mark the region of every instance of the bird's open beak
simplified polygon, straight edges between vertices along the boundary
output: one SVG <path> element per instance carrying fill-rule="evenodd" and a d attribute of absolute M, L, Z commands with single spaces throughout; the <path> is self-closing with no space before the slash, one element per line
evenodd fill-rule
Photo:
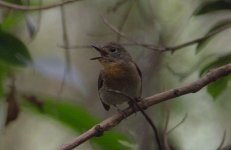
<path fill-rule="evenodd" d="M 101 57 L 96 57 L 89 59 L 92 60 L 97 60 L 103 57 L 104 56 L 108 55 L 107 54 L 105 51 L 98 47 L 93 45 L 90 45 L 101 54 Z"/>

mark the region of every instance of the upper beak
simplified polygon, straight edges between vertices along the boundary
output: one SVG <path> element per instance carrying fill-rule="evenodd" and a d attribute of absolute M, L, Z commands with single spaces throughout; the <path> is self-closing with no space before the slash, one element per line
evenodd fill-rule
<path fill-rule="evenodd" d="M 99 47 L 92 45 L 90 45 L 98 51 L 101 52 L 102 51 Z"/>
<path fill-rule="evenodd" d="M 98 51 L 101 55 L 102 56 L 108 55 L 107 54 L 105 51 L 98 47 L 93 45 L 91 45 L 92 47 Z M 95 58 L 91 58 L 90 60 L 94 60 L 102 58 L 103 57 L 93 57 Z"/>

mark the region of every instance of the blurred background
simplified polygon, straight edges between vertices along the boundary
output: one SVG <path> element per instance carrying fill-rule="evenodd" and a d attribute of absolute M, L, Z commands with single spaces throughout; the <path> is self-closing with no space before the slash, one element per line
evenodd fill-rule
<path fill-rule="evenodd" d="M 211 69 L 231 62 L 231 31 L 230 27 L 231 19 L 231 0 L 148 0 L 144 1 L 138 0 L 82 0 L 50 9 L 31 11 L 21 11 L 13 8 L 9 9 L 1 5 L 0 10 L 0 132 L 0 150 L 57 150 L 61 145 L 66 143 L 93 126 L 116 113 L 116 109 L 106 112 L 102 106 L 98 96 L 97 85 L 98 76 L 101 68 L 99 62 L 88 60 L 100 54 L 91 48 L 91 44 L 102 46 L 112 41 L 122 43 L 132 56 L 140 68 L 143 75 L 143 97 L 148 96 L 174 88 L 180 87 L 198 79 Z M 230 98 L 231 94 L 230 75 L 213 83 L 196 93 L 190 94 L 153 106 L 146 111 L 162 132 L 168 115 L 168 132 L 167 136 L 170 147 L 175 150 L 214 150 L 218 148 L 230 149 L 231 131 L 231 102 Z M 156 149 L 153 133 L 149 125 L 139 113 L 126 119 L 113 129 L 105 132 L 103 136 L 90 140 L 79 146 L 76 150 L 151 150 Z M 222 31 L 211 37 L 173 52 L 160 52 L 147 49 L 137 45 L 115 33 L 103 21 L 102 16 L 104 16 L 110 24 L 136 41 L 161 47 L 174 46 L 208 35 L 215 31 L 225 27 Z M 6 0 L 1 2 L 36 7 L 46 6 L 59 3 L 61 1 L 53 0 L 46 1 L 38 0 Z"/>

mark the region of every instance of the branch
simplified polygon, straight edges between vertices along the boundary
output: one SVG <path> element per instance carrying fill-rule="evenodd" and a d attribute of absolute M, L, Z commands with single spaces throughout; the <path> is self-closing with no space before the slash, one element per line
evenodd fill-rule
<path fill-rule="evenodd" d="M 127 2 L 130 0 L 121 0 L 117 2 L 116 2 L 114 6 L 110 8 L 107 9 L 108 14 L 109 13 L 112 12 L 116 12 L 119 8 Z"/>
<path fill-rule="evenodd" d="M 37 7 L 35 6 L 29 6 L 19 5 L 3 1 L 0 1 L 0 7 L 11 9 L 15 10 L 24 11 L 31 11 L 44 10 L 57 7 L 63 5 L 70 3 L 76 2 L 77 1 L 81 1 L 79 0 L 67 0 L 57 3 L 46 6 Z"/>
<path fill-rule="evenodd" d="M 161 139 L 160 141 L 159 134 L 157 128 L 154 123 L 151 119 L 145 112 L 137 103 L 139 101 L 136 101 L 136 99 L 120 91 L 116 90 L 108 89 L 107 91 L 122 95 L 129 99 L 131 102 L 131 104 L 136 106 L 138 110 L 139 110 L 146 120 L 150 125 L 154 133 L 155 139 L 157 143 L 158 147 L 159 150 L 162 150 Z M 133 108 L 134 110 L 134 107 Z"/>
<path fill-rule="evenodd" d="M 124 27 L 126 22 L 128 19 L 130 13 L 132 9 L 133 5 L 135 1 L 133 1 L 135 0 L 131 1 L 127 9 L 126 10 L 126 11 L 123 15 L 122 19 L 118 27 L 118 30 L 121 31 L 122 31 Z M 116 41 L 119 42 L 121 38 L 120 34 L 117 34 Z"/>
<path fill-rule="evenodd" d="M 64 88 L 66 81 L 67 75 L 70 73 L 71 69 L 71 65 L 70 50 L 68 48 L 64 48 L 65 52 L 64 56 L 65 58 L 66 63 L 65 64 L 64 71 L 62 79 L 60 88 L 58 92 L 60 94 L 61 94 Z M 63 42 L 65 47 L 69 47 L 69 41 L 67 28 L 66 17 L 65 17 L 66 15 L 64 5 L 61 5 L 60 8 L 61 17 L 62 31 L 62 36 Z M 63 0 L 62 0 L 63 2 L 65 1 Z"/>
<path fill-rule="evenodd" d="M 187 85 L 179 88 L 173 89 L 148 97 L 145 98 L 137 104 L 143 109 L 145 109 L 162 102 L 184 95 L 191 93 L 194 93 L 198 91 L 207 85 L 217 80 L 218 79 L 228 75 L 231 74 L 231 63 L 230 63 L 216 69 L 214 69 L 209 72 L 204 76 L 202 78 Z M 88 140 L 97 135 L 99 127 L 102 132 L 110 129 L 114 127 L 120 123 L 123 120 L 134 113 L 137 110 L 135 110 L 131 108 L 126 108 L 128 109 L 123 110 L 126 114 L 127 116 L 124 115 L 120 113 L 118 113 L 106 119 L 97 125 L 93 127 L 76 138 L 72 141 L 67 144 L 62 146 L 59 150 L 70 150 L 78 146 Z"/>
<path fill-rule="evenodd" d="M 217 29 L 212 32 L 211 32 L 203 37 L 198 38 L 188 42 L 174 46 L 170 46 L 162 47 L 152 44 L 143 43 L 136 40 L 130 37 L 124 33 L 119 29 L 114 26 L 103 16 L 101 16 L 105 25 L 106 25 L 114 32 L 124 38 L 131 42 L 132 43 L 120 43 L 121 45 L 128 46 L 134 46 L 134 45 L 146 48 L 147 49 L 159 52 L 166 52 L 170 51 L 173 52 L 192 45 L 203 41 L 206 40 L 211 37 L 231 27 L 231 22 L 222 27 Z M 87 48 L 91 48 L 91 46 L 85 45 L 81 45 L 66 47 L 62 45 L 59 45 L 59 47 L 64 48 L 70 49 Z"/>
<path fill-rule="evenodd" d="M 166 51 L 173 51 L 178 50 L 191 45 L 201 42 L 221 32 L 231 27 L 231 23 L 230 23 L 226 25 L 220 28 L 219 28 L 216 30 L 210 33 L 203 37 L 187 42 L 176 46 L 171 47 L 167 47 L 163 50 Z"/>
<path fill-rule="evenodd" d="M 163 133 L 163 142 L 164 150 L 171 150 L 169 146 L 168 140 L 168 136 L 167 132 L 170 118 L 170 109 L 167 107 L 166 115 L 167 113 L 166 118 L 166 120 Z"/>
<path fill-rule="evenodd" d="M 103 20 L 104 23 L 114 32 L 118 34 L 122 37 L 130 41 L 135 45 L 139 46 L 152 50 L 162 52 L 170 51 L 173 52 L 180 49 L 187 47 L 200 42 L 205 40 L 231 27 L 231 22 L 224 26 L 210 33 L 203 37 L 199 38 L 193 40 L 176 46 L 166 47 L 159 47 L 155 45 L 151 44 L 147 44 L 140 42 L 139 42 L 132 38 L 128 36 L 124 33 L 122 32 L 110 23 L 109 22 L 105 17 L 101 16 Z"/>
<path fill-rule="evenodd" d="M 221 150 L 224 144 L 226 136 L 226 129 L 223 134 L 223 136 L 221 142 L 219 146 L 216 150 Z"/>
<path fill-rule="evenodd" d="M 177 128 L 182 124 L 183 124 L 186 119 L 187 119 L 188 115 L 187 113 L 186 113 L 182 120 L 172 128 L 168 131 L 167 130 L 167 134 L 169 134 Z"/>

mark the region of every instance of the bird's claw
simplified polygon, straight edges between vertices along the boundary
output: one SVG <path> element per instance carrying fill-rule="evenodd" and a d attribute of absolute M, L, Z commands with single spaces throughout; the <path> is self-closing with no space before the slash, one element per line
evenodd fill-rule
<path fill-rule="evenodd" d="M 95 128 L 96 132 L 95 136 L 98 137 L 102 136 L 104 131 L 103 130 L 101 126 L 100 125 L 96 125 Z"/>

